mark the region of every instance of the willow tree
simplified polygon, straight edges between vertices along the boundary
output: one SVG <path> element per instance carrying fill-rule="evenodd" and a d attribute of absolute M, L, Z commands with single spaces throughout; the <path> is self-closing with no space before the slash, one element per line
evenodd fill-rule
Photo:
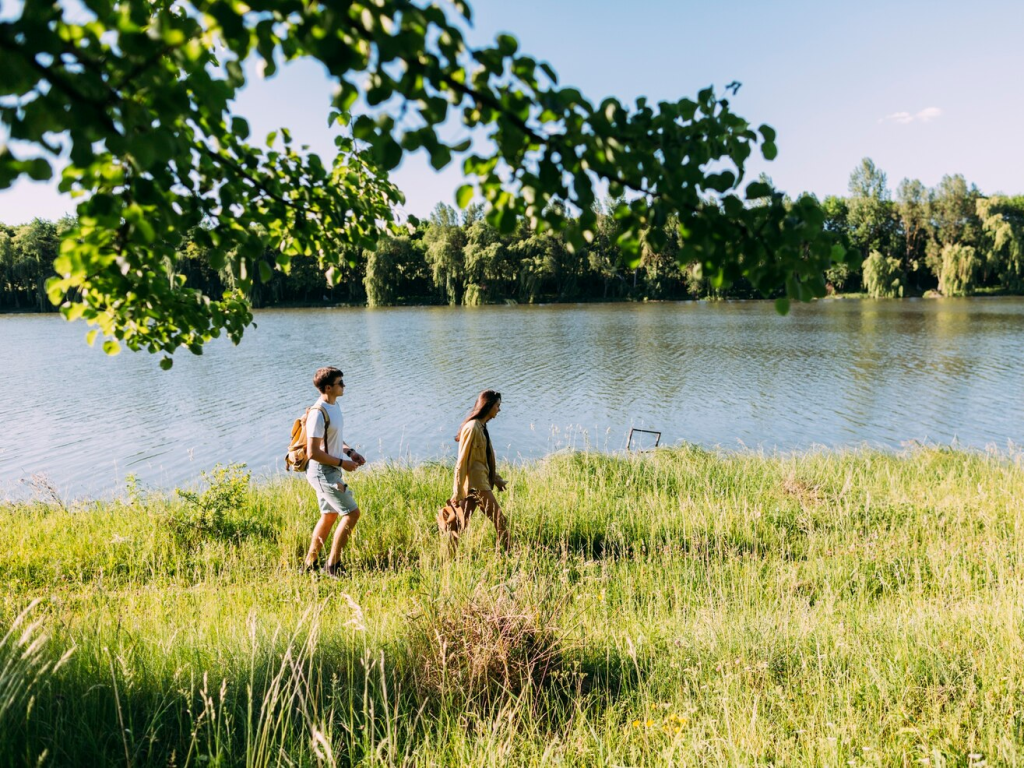
<path fill-rule="evenodd" d="M 789 208 L 771 186 L 757 180 L 744 186 L 744 165 L 756 150 L 769 161 L 776 156 L 775 131 L 765 124 L 756 129 L 731 110 L 726 94 L 707 88 L 692 99 L 625 105 L 613 97 L 594 104 L 575 89 L 560 87 L 551 66 L 519 52 L 516 39 L 505 34 L 481 49 L 467 46 L 462 29 L 472 16 L 464 0 L 454 0 L 454 12 L 408 0 L 247 0 L 82 0 L 72 17 L 58 2 L 24 2 L 17 17 L 0 23 L 0 119 L 11 137 L 41 152 L 19 156 L 8 146 L 0 155 L 0 189 L 23 177 L 50 179 L 55 158 L 67 154 L 59 189 L 79 195 L 77 228 L 62 244 L 49 294 L 68 318 L 83 317 L 105 334 L 110 352 L 122 341 L 131 348 L 170 353 L 184 345 L 198 354 L 205 340 L 224 331 L 237 343 L 252 316 L 241 292 L 254 279 L 266 280 L 298 254 L 315 256 L 333 280 L 347 252 L 371 249 L 394 222 L 393 206 L 403 198 L 386 176 L 408 152 L 424 150 L 438 169 L 459 158 L 469 182 L 456 193 L 461 206 L 476 196 L 488 203 L 487 221 L 508 233 L 523 219 L 536 231 L 563 230 L 570 246 L 581 250 L 595 236 L 594 192 L 605 184 L 613 196 L 628 195 L 614 212 L 623 229 L 616 244 L 636 260 L 643 230 L 659 231 L 671 216 L 678 217 L 681 262 L 698 262 L 719 286 L 744 277 L 765 294 L 782 287 L 795 300 L 825 295 L 824 269 L 846 255 L 822 229 L 822 210 L 808 198 Z M 255 59 L 269 78 L 283 62 L 318 60 L 336 85 L 330 122 L 347 122 L 361 95 L 370 112 L 350 122 L 351 136 L 337 138 L 338 158 L 330 163 L 293 145 L 286 128 L 257 141 L 244 119 L 233 113 L 233 101 L 246 81 L 245 64 Z M 224 266 L 235 276 L 239 291 L 212 298 L 167 275 L 166 265 L 185 232 L 200 231 L 216 268 Z M 444 138 L 437 129 L 452 117 L 486 137 L 479 152 Z M 581 213 L 570 218 L 556 201 Z"/>
<path fill-rule="evenodd" d="M 999 275 L 1001 284 L 1006 288 L 1018 293 L 1024 290 L 1024 197 L 1012 198 L 995 196 L 990 198 L 980 198 L 977 202 L 976 210 L 983 230 L 988 239 L 987 259 L 991 268 Z"/>

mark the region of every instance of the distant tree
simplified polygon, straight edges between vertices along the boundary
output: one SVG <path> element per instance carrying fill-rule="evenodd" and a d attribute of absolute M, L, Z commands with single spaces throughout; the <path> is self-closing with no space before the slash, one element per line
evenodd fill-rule
<path fill-rule="evenodd" d="M 844 198 L 836 196 L 827 196 L 822 203 L 822 211 L 824 215 L 824 228 L 839 240 L 846 240 L 850 234 L 849 211 L 848 201 Z M 847 290 L 853 284 L 859 280 L 859 271 L 855 270 L 856 265 L 848 261 L 834 263 L 825 272 L 826 281 L 837 291 Z"/>
<path fill-rule="evenodd" d="M 976 210 L 986 241 L 986 264 L 998 274 L 1001 285 L 1011 291 L 1018 293 L 1024 291 L 1024 197 L 1011 198 L 1000 196 L 988 198 L 978 198 Z"/>
<path fill-rule="evenodd" d="M 939 288 L 943 295 L 952 297 L 969 295 L 975 291 L 977 276 L 982 264 L 974 247 L 955 243 L 951 243 L 944 246 L 941 252 L 941 267 L 939 277 Z"/>
<path fill-rule="evenodd" d="M 517 300 L 524 303 L 534 303 L 541 297 L 546 282 L 554 276 L 557 260 L 552 254 L 552 250 L 561 248 L 562 244 L 556 243 L 549 233 L 538 233 L 527 230 L 510 246 L 517 259 L 519 274 Z"/>
<path fill-rule="evenodd" d="M 588 273 L 600 282 L 603 299 L 621 296 L 627 288 L 624 274 L 625 266 L 620 249 L 616 244 L 622 230 L 614 216 L 615 206 L 622 200 L 606 199 L 592 205 L 596 220 L 593 238 L 587 248 Z"/>
<path fill-rule="evenodd" d="M 865 289 L 872 298 L 895 298 L 904 296 L 904 277 L 899 259 L 885 256 L 878 251 L 872 251 L 863 263 L 863 281 Z"/>
<path fill-rule="evenodd" d="M 840 235 L 847 235 L 850 229 L 849 216 L 849 205 L 847 199 L 837 196 L 827 196 L 822 203 L 822 211 L 825 217 L 824 228 L 828 231 Z"/>
<path fill-rule="evenodd" d="M 961 174 L 943 176 L 939 184 L 932 190 L 930 212 L 934 235 L 928 248 L 927 263 L 937 279 L 941 280 L 945 260 L 944 251 L 946 246 L 957 245 L 978 246 L 982 229 L 977 214 L 977 201 L 981 196 L 975 185 L 969 185 Z"/>
<path fill-rule="evenodd" d="M 13 230 L 0 225 L 0 308 L 17 306 L 17 295 L 14 275 L 16 251 L 13 236 Z"/>
<path fill-rule="evenodd" d="M 482 217 L 474 216 L 471 208 L 465 218 L 468 224 L 465 228 L 466 242 L 464 250 L 464 261 L 467 281 L 473 292 L 472 301 L 480 304 L 513 293 L 518 274 L 518 266 L 508 247 L 508 241 L 516 235 L 503 235 L 488 224 Z"/>
<path fill-rule="evenodd" d="M 897 189 L 897 212 L 900 219 L 900 228 L 903 238 L 903 269 L 908 276 L 914 275 L 925 268 L 928 246 L 932 238 L 931 201 L 927 188 L 919 180 L 903 179 Z"/>
<path fill-rule="evenodd" d="M 639 268 L 644 272 L 644 292 L 647 297 L 655 299 L 667 298 L 684 283 L 683 269 L 678 264 L 679 241 L 677 228 L 674 222 L 670 222 L 660 230 L 648 229 L 642 233 Z M 662 236 L 656 238 L 651 235 L 658 231 Z"/>
<path fill-rule="evenodd" d="M 424 237 L 426 248 L 426 260 L 431 272 L 433 284 L 448 304 L 455 305 L 461 302 L 466 277 L 464 251 L 466 243 L 466 235 L 462 228 L 458 213 L 452 207 L 438 202 L 431 215 L 428 228 Z"/>
<path fill-rule="evenodd" d="M 60 246 L 60 240 L 57 225 L 53 222 L 36 217 L 30 224 L 22 228 L 15 238 L 14 246 L 20 253 L 20 263 L 23 273 L 27 273 L 34 284 L 36 305 L 41 312 L 52 305 L 47 301 L 46 280 L 52 275 L 52 267 Z"/>
<path fill-rule="evenodd" d="M 368 306 L 388 306 L 396 304 L 404 291 L 412 290 L 417 279 L 422 279 L 424 256 L 408 237 L 390 237 L 381 241 L 375 249 L 365 254 L 366 268 L 364 283 Z"/>
<path fill-rule="evenodd" d="M 864 158 L 851 174 L 849 182 L 848 221 L 851 243 L 865 253 L 878 250 L 890 257 L 893 253 L 894 247 L 895 221 L 891 196 L 887 187 L 886 174 L 878 168 L 870 158 Z"/>

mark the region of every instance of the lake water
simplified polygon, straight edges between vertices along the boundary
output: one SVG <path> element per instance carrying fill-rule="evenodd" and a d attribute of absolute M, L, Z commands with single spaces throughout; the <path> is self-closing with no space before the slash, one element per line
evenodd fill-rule
<path fill-rule="evenodd" d="M 310 376 L 320 365 L 337 364 L 345 373 L 345 438 L 371 460 L 418 461 L 453 457 L 455 431 L 481 388 L 503 392 L 503 411 L 490 430 L 501 458 L 532 459 L 566 448 L 623 451 L 631 427 L 660 431 L 662 445 L 682 441 L 727 448 L 801 449 L 845 446 L 900 447 L 910 441 L 1005 449 L 1024 440 L 1024 299 L 829 301 L 795 307 L 788 317 L 779 317 L 769 302 L 573 305 L 519 307 L 351 309 L 261 311 L 239 347 L 218 340 L 201 357 L 179 352 L 171 372 L 160 371 L 157 356 L 125 352 L 111 359 L 83 342 L 87 326 L 51 316 L 0 316 L 0 500 L 32 495 L 31 477 L 42 475 L 68 499 L 116 493 L 130 473 L 151 489 L 189 483 L 216 463 L 244 462 L 258 475 L 281 471 L 291 421 L 318 398 Z"/>

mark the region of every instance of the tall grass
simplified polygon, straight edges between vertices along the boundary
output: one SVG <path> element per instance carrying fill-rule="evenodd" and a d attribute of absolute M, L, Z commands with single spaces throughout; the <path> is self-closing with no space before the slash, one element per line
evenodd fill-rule
<path fill-rule="evenodd" d="M 343 582 L 307 577 L 297 570 L 317 511 L 303 480 L 283 477 L 254 485 L 238 468 L 212 473 L 200 487 L 169 495 L 128 492 L 122 500 L 66 508 L 34 502 L 0 509 L 0 628 L 12 628 L 0 649 L 0 765 L 393 765 L 647 765 L 690 764 L 1011 765 L 1024 763 L 1024 471 L 1018 457 L 923 449 L 905 453 L 724 454 L 686 447 L 630 457 L 580 453 L 502 470 L 512 487 L 502 500 L 512 526 L 513 550 L 497 556 L 490 523 L 475 519 L 456 559 L 446 558 L 433 519 L 451 479 L 445 466 L 386 467 L 350 477 L 364 513 L 348 555 L 350 574 Z"/>

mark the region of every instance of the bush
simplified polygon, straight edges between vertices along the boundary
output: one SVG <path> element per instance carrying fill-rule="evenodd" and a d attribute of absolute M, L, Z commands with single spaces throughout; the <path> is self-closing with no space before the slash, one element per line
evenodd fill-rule
<path fill-rule="evenodd" d="M 254 536 L 268 538 L 273 535 L 273 529 L 261 521 L 253 518 L 250 501 L 250 474 L 241 463 L 225 467 L 218 465 L 210 472 L 201 475 L 208 486 L 201 493 L 177 489 L 176 493 L 184 503 L 172 509 L 165 521 L 176 544 L 187 551 L 193 551 L 205 541 L 216 541 L 237 543 Z"/>
<path fill-rule="evenodd" d="M 863 272 L 862 277 L 865 290 L 872 298 L 893 298 L 902 297 L 904 291 L 903 276 L 899 260 L 891 257 L 886 257 L 877 251 L 872 251 L 868 257 L 863 263 Z"/>
<path fill-rule="evenodd" d="M 944 296 L 964 296 L 972 294 L 976 286 L 976 276 L 981 266 L 981 262 L 974 247 L 956 244 L 948 244 L 942 248 L 941 257 L 941 264 L 939 278 L 939 288 Z"/>
<path fill-rule="evenodd" d="M 535 606 L 527 606 L 513 594 L 479 586 L 464 600 L 431 605 L 414 625 L 410 644 L 415 666 L 415 685 L 421 698 L 435 697 L 443 699 L 454 697 L 467 703 L 492 704 L 504 694 L 516 696 L 531 687 L 542 685 L 564 666 L 560 646 L 552 628 L 555 620 Z M 549 612 L 553 610 L 549 601 L 545 601 Z"/>

